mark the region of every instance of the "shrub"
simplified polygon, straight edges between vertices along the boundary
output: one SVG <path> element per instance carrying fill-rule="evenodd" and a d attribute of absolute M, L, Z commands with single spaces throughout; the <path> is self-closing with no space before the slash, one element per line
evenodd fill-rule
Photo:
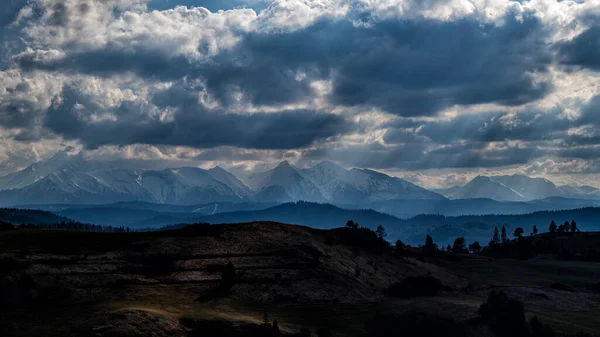
<path fill-rule="evenodd" d="M 234 265 L 230 262 L 229 262 L 222 271 L 221 274 L 220 285 L 222 289 L 227 290 L 231 289 L 237 282 L 237 276 L 236 271 Z"/>
<path fill-rule="evenodd" d="M 523 304 L 517 300 L 511 299 L 502 291 L 498 292 L 492 291 L 489 295 L 487 301 L 480 306 L 479 313 L 483 320 L 489 325 L 492 330 L 498 337 L 507 336 L 515 337 L 516 336 L 524 336 L 527 330 L 526 321 Z"/>

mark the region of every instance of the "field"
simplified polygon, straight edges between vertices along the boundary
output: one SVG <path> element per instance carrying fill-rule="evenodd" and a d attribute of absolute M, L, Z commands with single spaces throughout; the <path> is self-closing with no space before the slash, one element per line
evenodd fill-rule
<path fill-rule="evenodd" d="M 592 288 L 600 279 L 600 263 L 534 259 L 523 261 L 454 254 L 435 257 L 397 257 L 388 252 L 359 251 L 345 242 L 326 245 L 327 231 L 272 223 L 252 223 L 240 225 L 207 226 L 200 229 L 145 233 L 90 233 L 50 230 L 16 230 L 0 232 L 0 252 L 3 296 L 1 328 L 17 336 L 142 336 L 144 328 L 152 328 L 153 336 L 192 336 L 187 323 L 212 320 L 238 325 L 263 323 L 265 312 L 269 321 L 277 320 L 282 331 L 293 333 L 305 328 L 315 331 L 319 328 L 328 328 L 334 336 L 362 336 L 366 321 L 379 313 L 421 311 L 442 314 L 463 321 L 473 318 L 491 290 L 501 290 L 524 303 L 528 317 L 535 315 L 558 330 L 567 333 L 583 332 L 600 335 L 600 297 Z M 432 297 L 403 299 L 386 296 L 386 291 L 391 284 L 405 278 L 420 275 L 432 275 L 454 290 Z M 238 277 L 237 283 L 226 292 L 215 291 L 222 283 L 224 265 L 234 264 Z M 550 285 L 557 282 L 573 287 L 572 291 L 558 290 Z M 107 327 L 107 322 L 126 329 L 117 333 Z"/>

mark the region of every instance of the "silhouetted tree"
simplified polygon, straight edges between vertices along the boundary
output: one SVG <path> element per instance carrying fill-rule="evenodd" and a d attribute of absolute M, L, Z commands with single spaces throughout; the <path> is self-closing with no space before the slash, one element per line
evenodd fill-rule
<path fill-rule="evenodd" d="M 570 229 L 572 233 L 578 232 L 577 231 L 578 229 L 575 220 L 572 220 L 571 224 L 570 225 Z"/>
<path fill-rule="evenodd" d="M 355 229 L 359 228 L 358 227 L 358 223 L 356 223 L 352 220 L 348 220 L 346 224 L 346 228 Z"/>
<path fill-rule="evenodd" d="M 384 239 L 387 235 L 385 230 L 383 226 L 379 225 L 375 231 L 377 235 L 380 239 Z"/>
<path fill-rule="evenodd" d="M 532 235 L 534 235 L 538 234 L 538 229 L 536 225 L 534 225 L 533 228 Z"/>
<path fill-rule="evenodd" d="M 469 249 L 472 253 L 477 254 L 480 252 L 482 247 L 481 246 L 478 241 L 475 242 L 469 245 Z"/>
<path fill-rule="evenodd" d="M 273 335 L 275 336 L 279 336 L 280 332 L 279 327 L 277 321 L 278 320 L 274 320 L 272 326 Z"/>
<path fill-rule="evenodd" d="M 557 231 L 557 226 L 554 220 L 552 220 L 549 226 L 549 232 L 552 233 L 556 233 Z"/>
<path fill-rule="evenodd" d="M 497 227 L 495 227 L 494 230 L 493 238 L 490 240 L 489 245 L 490 246 L 492 246 L 497 245 L 501 243 L 500 238 L 499 232 Z"/>
<path fill-rule="evenodd" d="M 266 310 L 265 309 L 263 316 L 263 322 L 265 325 L 269 324 L 270 321 L 269 320 L 268 315 Z"/>
<path fill-rule="evenodd" d="M 458 237 L 460 238 L 456 238 L 453 244 L 452 251 L 452 252 L 457 253 L 464 253 L 466 250 L 466 242 L 464 237 Z"/>
<path fill-rule="evenodd" d="M 523 235 L 525 231 L 524 230 L 522 227 L 517 227 L 514 231 L 513 235 L 515 235 L 513 236 L 519 239 L 522 238 Z"/>
<path fill-rule="evenodd" d="M 566 222 L 558 226 L 557 232 L 558 234 L 562 234 L 570 232 L 571 225 L 570 224 L 568 221 L 564 221 Z"/>
<path fill-rule="evenodd" d="M 395 254 L 398 256 L 404 256 L 406 253 L 406 246 L 401 240 L 397 240 L 395 246 Z"/>
<path fill-rule="evenodd" d="M 438 247 L 437 246 L 433 241 L 432 237 L 428 234 L 427 233 L 424 249 L 425 252 L 429 253 L 437 251 Z"/>
<path fill-rule="evenodd" d="M 448 252 L 452 252 L 452 248 L 450 244 L 448 244 L 446 248 L 447 253 Z"/>
<path fill-rule="evenodd" d="M 501 240 L 502 244 L 506 244 L 509 240 L 507 234 L 505 226 L 503 224 L 501 234 Z"/>

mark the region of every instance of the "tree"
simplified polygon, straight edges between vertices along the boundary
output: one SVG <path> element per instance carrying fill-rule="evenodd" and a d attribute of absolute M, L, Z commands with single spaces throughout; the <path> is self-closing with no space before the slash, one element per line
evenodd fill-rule
<path fill-rule="evenodd" d="M 570 225 L 571 232 L 573 233 L 577 232 L 578 229 L 577 226 L 576 222 L 573 219 Z"/>
<path fill-rule="evenodd" d="M 274 320 L 272 324 L 273 335 L 275 336 L 279 336 L 280 332 L 280 331 L 277 320 Z"/>
<path fill-rule="evenodd" d="M 493 238 L 491 240 L 489 244 L 490 246 L 497 245 L 501 243 L 500 238 L 499 232 L 497 227 L 495 227 L 494 230 Z"/>
<path fill-rule="evenodd" d="M 376 230 L 376 232 L 377 236 L 381 239 L 384 239 L 387 235 L 385 230 L 383 226 L 379 225 Z"/>
<path fill-rule="evenodd" d="M 534 235 L 538 234 L 538 229 L 536 225 L 534 225 L 533 228 L 532 235 Z"/>
<path fill-rule="evenodd" d="M 436 244 L 434 242 L 432 238 L 429 234 L 427 234 L 425 243 L 424 250 L 427 252 L 432 252 L 437 250 L 438 248 Z"/>
<path fill-rule="evenodd" d="M 503 224 L 501 234 L 501 242 L 504 244 L 506 244 L 509 240 L 507 236 L 507 234 L 505 226 Z"/>
<path fill-rule="evenodd" d="M 452 251 L 452 252 L 457 253 L 464 253 L 466 250 L 466 242 L 464 237 L 460 237 L 456 239 L 455 240 L 453 244 Z"/>
<path fill-rule="evenodd" d="M 480 246 L 479 242 L 476 241 L 469 245 L 469 249 L 472 253 L 477 254 L 481 251 L 481 244 Z"/>
<path fill-rule="evenodd" d="M 554 220 L 552 220 L 549 226 L 549 232 L 552 233 L 556 233 L 557 231 L 557 226 Z"/>
<path fill-rule="evenodd" d="M 558 226 L 557 233 L 562 234 L 567 233 L 570 231 L 571 227 L 570 223 L 568 221 L 564 221 L 566 222 Z"/>
<path fill-rule="evenodd" d="M 356 223 L 352 220 L 348 220 L 346 224 L 346 228 L 355 229 L 359 228 L 358 227 L 358 223 Z"/>
<path fill-rule="evenodd" d="M 269 324 L 269 320 L 268 315 L 266 310 L 265 309 L 263 316 L 263 322 L 265 325 Z"/>
<path fill-rule="evenodd" d="M 514 231 L 513 235 L 515 235 L 513 236 L 519 239 L 522 238 L 523 235 L 525 231 L 524 230 L 522 227 L 517 227 Z"/>
<path fill-rule="evenodd" d="M 451 252 L 452 250 L 452 248 L 449 243 L 446 248 L 447 253 L 448 252 Z"/>

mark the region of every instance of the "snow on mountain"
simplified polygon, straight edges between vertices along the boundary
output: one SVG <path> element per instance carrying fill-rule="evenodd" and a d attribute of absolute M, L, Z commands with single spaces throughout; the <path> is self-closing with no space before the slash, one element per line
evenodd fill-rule
<path fill-rule="evenodd" d="M 464 186 L 454 192 L 451 197 L 456 199 L 490 198 L 499 201 L 518 201 L 526 199 L 523 195 L 508 186 L 494 180 L 493 178 L 485 176 L 477 176 Z"/>
<path fill-rule="evenodd" d="M 0 178 L 0 190 L 5 190 L 17 188 L 22 188 L 32 184 L 44 178 L 54 172 L 65 169 L 75 171 L 81 171 L 91 165 L 80 156 L 70 156 L 66 151 L 59 151 L 52 157 L 46 160 L 35 163 L 20 171 L 9 174 Z"/>
<path fill-rule="evenodd" d="M 0 178 L 0 201 L 3 205 L 25 203 L 55 203 L 60 202 L 73 203 L 132 201 L 132 200 L 176 204 L 189 204 L 220 201 L 239 202 L 250 196 L 251 190 L 232 175 L 220 168 L 209 170 L 192 167 L 160 170 L 137 170 L 105 168 L 99 162 L 87 161 L 81 155 L 73 156 L 61 151 L 49 159 L 31 165 L 23 170 Z"/>
<path fill-rule="evenodd" d="M 0 205 L 33 204 L 70 203 L 75 204 L 86 203 L 90 204 L 95 203 L 108 203 L 118 201 L 128 201 L 137 200 L 132 195 L 121 193 L 106 186 L 96 178 L 84 173 L 64 169 L 52 173 L 34 183 L 19 189 L 15 189 L 0 191 Z"/>
<path fill-rule="evenodd" d="M 217 166 L 209 170 L 187 167 L 160 170 L 107 168 L 110 164 L 86 159 L 80 155 L 72 156 L 61 150 L 49 159 L 35 163 L 23 170 L 0 178 L 0 204 L 5 205 L 40 203 L 98 203 L 124 201 L 142 201 L 182 205 L 215 202 L 237 202 L 245 200 L 259 202 L 285 202 L 302 200 L 340 204 L 363 204 L 391 200 L 444 200 L 445 196 L 420 187 L 405 180 L 368 169 L 346 169 L 329 161 L 324 161 L 310 168 L 300 169 L 285 161 L 269 171 L 252 174 L 245 184 L 232 174 Z M 489 177 L 479 176 L 464 186 L 438 191 L 453 199 L 488 198 L 500 201 L 525 201 L 555 197 L 600 199 L 600 190 L 589 186 L 557 186 L 549 180 L 518 175 Z"/>
<path fill-rule="evenodd" d="M 252 193 L 251 189 L 231 173 L 222 168 L 218 166 L 208 170 L 208 173 L 215 179 L 231 188 L 240 198 L 244 198 L 250 196 Z"/>
<path fill-rule="evenodd" d="M 276 167 L 270 170 L 251 175 L 248 179 L 248 183 L 256 191 L 255 199 L 264 202 L 281 202 L 301 200 L 322 202 L 326 200 L 314 182 L 303 174 L 299 169 L 293 166 L 286 161 L 283 161 Z"/>
<path fill-rule="evenodd" d="M 515 175 L 506 176 L 478 176 L 464 186 L 450 192 L 447 196 L 452 199 L 475 198 L 488 198 L 500 201 L 528 201 L 556 197 L 589 199 L 595 199 L 600 198 L 600 190 L 589 186 L 557 186 L 552 182 L 544 178 L 534 178 L 522 175 Z"/>
<path fill-rule="evenodd" d="M 563 194 L 555 184 L 544 178 L 532 178 L 527 176 L 514 174 L 516 175 L 504 176 L 496 176 L 492 177 L 493 180 L 509 187 L 523 196 L 523 200 L 531 200 L 548 198 L 549 197 L 562 196 Z"/>
<path fill-rule="evenodd" d="M 444 197 L 436 193 L 429 191 L 407 181 L 396 177 L 392 177 L 382 173 L 365 169 L 353 169 L 347 170 L 329 161 L 324 161 L 313 167 L 301 171 L 315 182 L 320 189 L 322 193 L 329 201 L 337 203 L 364 203 L 384 200 L 405 199 L 445 199 Z"/>

